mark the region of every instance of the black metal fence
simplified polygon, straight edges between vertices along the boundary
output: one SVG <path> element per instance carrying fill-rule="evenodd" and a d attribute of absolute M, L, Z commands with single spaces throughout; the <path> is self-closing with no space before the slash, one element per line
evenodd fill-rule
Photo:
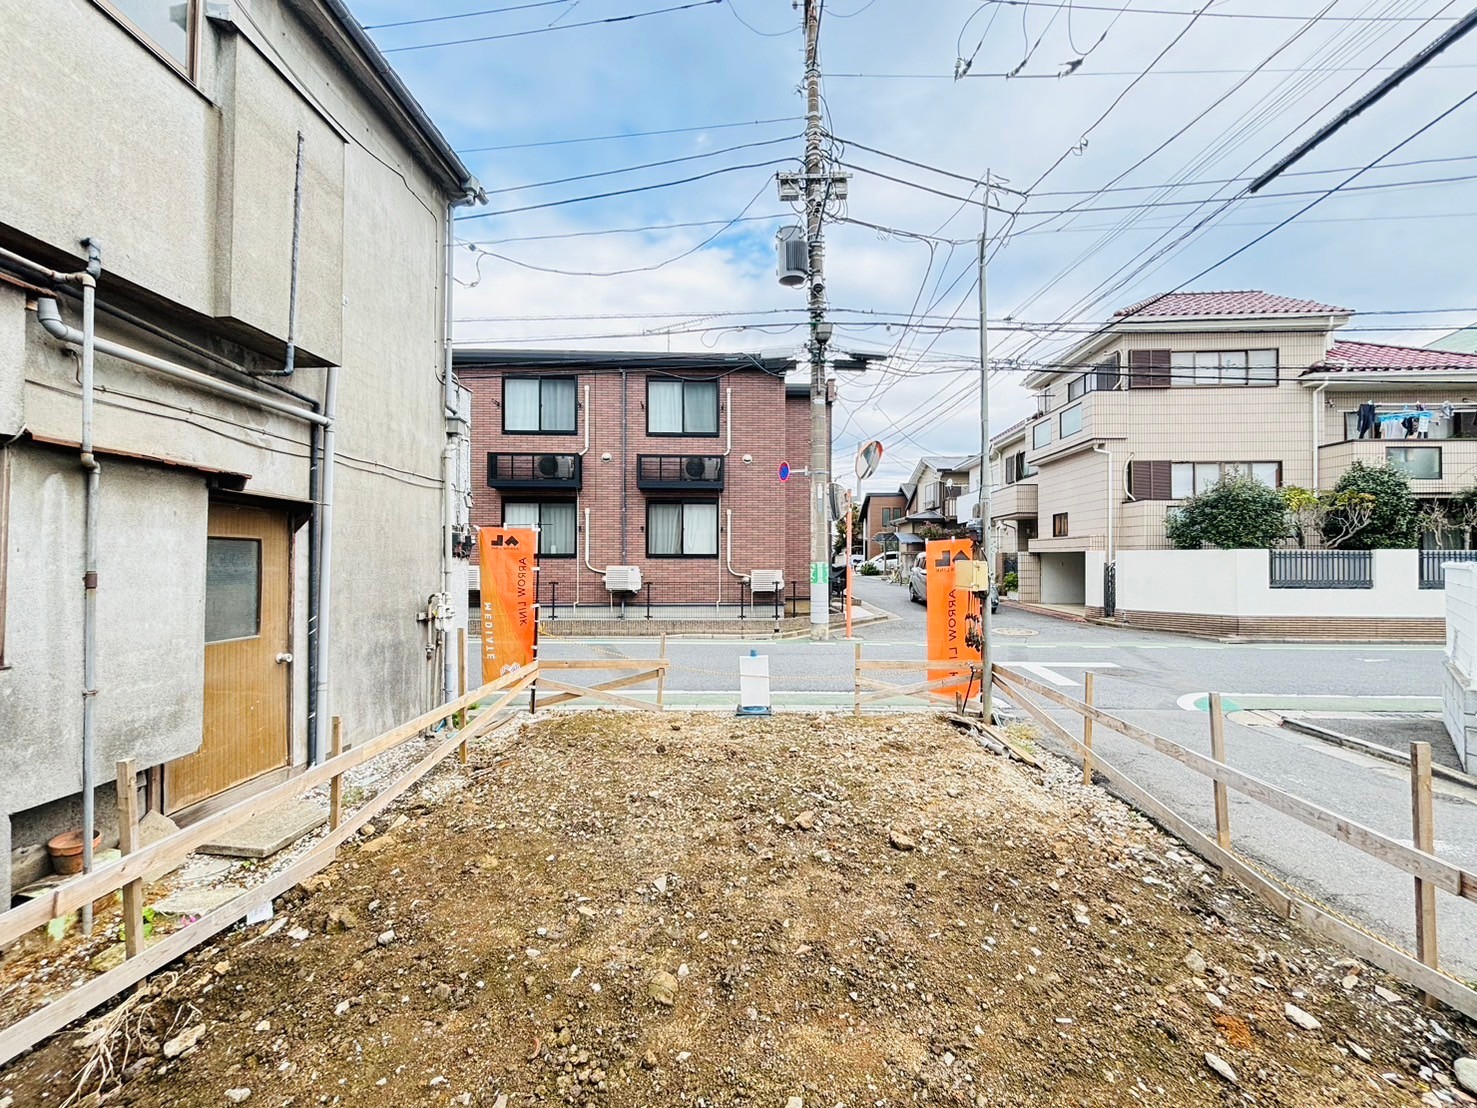
<path fill-rule="evenodd" d="M 1339 550 L 1270 550 L 1269 555 L 1270 588 L 1289 589 L 1373 589 L 1373 556 L 1371 551 Z"/>
<path fill-rule="evenodd" d="M 1421 550 L 1419 554 L 1419 589 L 1445 589 L 1445 577 L 1444 564 L 1451 562 L 1477 562 L 1477 551 L 1471 550 Z"/>

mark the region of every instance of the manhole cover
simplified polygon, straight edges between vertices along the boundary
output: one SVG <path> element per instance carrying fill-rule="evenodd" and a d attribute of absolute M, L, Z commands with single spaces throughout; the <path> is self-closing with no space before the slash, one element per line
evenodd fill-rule
<path fill-rule="evenodd" d="M 1032 629 L 1018 628 L 995 628 L 992 633 L 997 636 L 1008 637 L 1029 637 L 1039 635 L 1038 631 Z"/>

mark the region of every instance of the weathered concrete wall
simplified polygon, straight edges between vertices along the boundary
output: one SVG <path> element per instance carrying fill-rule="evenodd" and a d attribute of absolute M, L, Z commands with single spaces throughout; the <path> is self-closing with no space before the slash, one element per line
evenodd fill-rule
<path fill-rule="evenodd" d="M 132 757 L 147 765 L 193 751 L 200 743 L 203 705 L 204 567 L 208 499 L 205 480 L 199 475 L 104 457 L 101 484 L 98 620 L 97 773 L 110 781 L 116 761 Z M 0 776 L 0 812 L 17 812 L 76 792 L 80 787 L 84 480 L 74 452 L 18 445 L 11 447 L 11 529 L 5 669 L 0 670 L 0 717 L 4 722 L 6 772 Z"/>

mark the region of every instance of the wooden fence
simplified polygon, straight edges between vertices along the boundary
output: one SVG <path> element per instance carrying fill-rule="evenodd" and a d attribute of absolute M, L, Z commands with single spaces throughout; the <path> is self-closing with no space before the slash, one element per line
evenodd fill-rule
<path fill-rule="evenodd" d="M 659 656 L 656 660 L 621 658 L 568 660 L 540 659 L 533 708 L 555 706 L 586 698 L 615 706 L 646 711 L 664 711 L 665 680 L 671 663 L 667 655 L 666 634 L 661 634 Z M 550 671 L 620 671 L 633 669 L 640 672 L 588 686 L 575 685 L 546 678 L 543 673 Z M 652 681 L 656 682 L 655 705 L 627 696 L 618 695 L 616 691 Z M 540 693 L 552 689 L 556 695 L 545 697 Z"/>
<path fill-rule="evenodd" d="M 1436 936 L 1437 890 L 1477 902 L 1477 875 L 1435 855 L 1429 745 L 1411 744 L 1412 843 L 1400 841 L 1225 764 L 1224 723 L 1220 694 L 1209 694 L 1211 754 L 1207 756 L 1094 707 L 1094 675 L 1087 674 L 1083 701 L 995 664 L 992 676 L 1000 691 L 1082 759 L 1084 781 L 1101 772 L 1124 798 L 1160 823 L 1208 861 L 1242 881 L 1285 918 L 1294 919 L 1425 992 L 1429 1004 L 1438 1001 L 1477 1019 L 1477 992 L 1440 970 Z M 1269 879 L 1233 850 L 1228 790 L 1235 791 L 1410 875 L 1414 881 L 1415 957 L 1298 896 Z M 1215 839 L 1205 835 L 1096 753 L 1092 744 L 1096 725 L 1169 757 L 1210 780 L 1215 814 Z M 1081 717 L 1081 737 L 1064 728 L 1033 698 L 1068 709 Z"/>
<path fill-rule="evenodd" d="M 853 703 L 853 715 L 860 716 L 864 705 L 900 698 L 916 698 L 940 706 L 946 702 L 958 709 L 969 699 L 971 691 L 978 697 L 982 667 L 979 662 L 952 660 L 863 660 L 863 643 L 857 641 L 855 648 Z M 945 675 L 903 685 L 897 685 L 862 675 L 867 672 L 899 673 L 920 670 L 932 674 L 944 671 Z M 966 687 L 963 694 L 954 691 L 962 681 Z"/>

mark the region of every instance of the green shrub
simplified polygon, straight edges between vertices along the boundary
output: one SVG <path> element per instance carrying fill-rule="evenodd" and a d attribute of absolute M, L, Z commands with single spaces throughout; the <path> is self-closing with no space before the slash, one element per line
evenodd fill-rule
<path fill-rule="evenodd" d="M 1002 582 L 1006 593 L 1013 593 L 1018 591 L 1019 587 L 1019 579 L 1017 571 L 1010 571 L 1004 574 Z"/>
<path fill-rule="evenodd" d="M 1228 476 L 1197 495 L 1188 499 L 1166 519 L 1166 533 L 1172 545 L 1180 549 L 1216 548 L 1223 549 L 1255 549 L 1273 547 L 1287 536 L 1289 528 L 1286 509 L 1278 491 L 1261 482 L 1247 476 Z"/>
<path fill-rule="evenodd" d="M 876 564 L 869 562 L 865 562 L 856 571 L 859 575 L 871 577 L 879 576 L 881 572 Z"/>
<path fill-rule="evenodd" d="M 1374 467 L 1356 461 L 1334 486 L 1334 496 L 1371 497 L 1366 520 L 1358 527 L 1351 527 L 1340 508 L 1329 512 L 1324 534 L 1349 531 L 1339 544 L 1344 549 L 1394 549 L 1415 548 L 1419 538 L 1416 503 L 1407 476 L 1389 466 Z"/>

